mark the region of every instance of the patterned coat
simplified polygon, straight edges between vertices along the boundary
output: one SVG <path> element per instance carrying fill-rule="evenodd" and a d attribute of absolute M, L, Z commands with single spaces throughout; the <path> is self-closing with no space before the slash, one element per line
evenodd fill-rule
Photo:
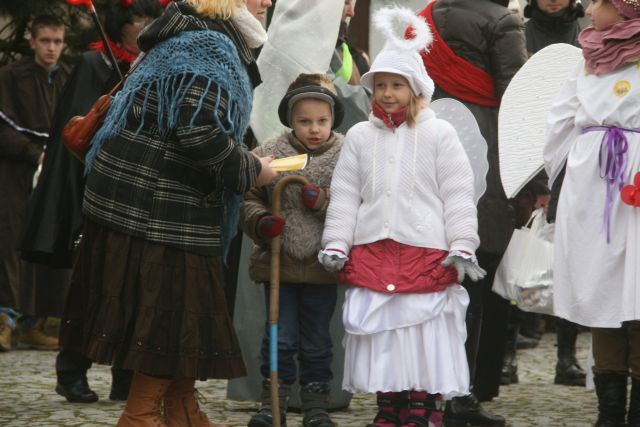
<path fill-rule="evenodd" d="M 226 120 L 232 114 L 229 94 L 203 76 L 195 76 L 179 101 L 179 113 L 175 124 L 165 136 L 158 130 L 157 117 L 161 114 L 160 101 L 153 90 L 136 93 L 122 130 L 105 142 L 95 159 L 86 183 L 84 212 L 91 220 L 121 232 L 203 255 L 213 256 L 222 255 L 222 225 L 224 218 L 223 191 L 232 191 L 239 194 L 246 192 L 252 187 L 260 171 L 260 162 L 217 124 Z M 187 31 L 212 30 L 224 35 L 228 45 L 240 66 L 235 68 L 230 64 L 218 64 L 227 69 L 229 79 L 250 82 L 248 70 L 252 70 L 255 65 L 252 53 L 233 25 L 227 21 L 204 20 L 185 4 L 173 3 L 173 12 L 158 19 L 139 36 L 139 42 L 144 48 L 163 49 L 170 45 L 172 37 Z M 217 60 L 209 57 L 208 62 Z M 143 70 L 143 63 L 137 70 Z"/>

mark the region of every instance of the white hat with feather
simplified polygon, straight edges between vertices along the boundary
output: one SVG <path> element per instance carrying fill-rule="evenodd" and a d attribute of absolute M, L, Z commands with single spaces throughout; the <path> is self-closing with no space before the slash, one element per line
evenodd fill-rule
<path fill-rule="evenodd" d="M 434 93 L 434 83 L 427 73 L 419 52 L 423 50 L 433 42 L 433 36 L 426 22 L 407 8 L 395 7 L 379 9 L 374 16 L 374 23 L 387 39 L 383 48 L 374 60 L 369 72 L 365 73 L 361 78 L 362 85 L 373 92 L 374 88 L 374 74 L 380 72 L 384 72 L 398 74 L 406 78 L 414 94 L 418 96 L 422 95 L 429 101 Z M 411 27 L 413 39 L 405 39 L 405 29 Z"/>

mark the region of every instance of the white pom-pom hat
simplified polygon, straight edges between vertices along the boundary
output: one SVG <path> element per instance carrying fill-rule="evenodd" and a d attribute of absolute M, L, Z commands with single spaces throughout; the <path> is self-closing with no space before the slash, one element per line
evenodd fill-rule
<path fill-rule="evenodd" d="M 374 88 L 374 73 L 384 72 L 397 74 L 406 78 L 414 94 L 418 96 L 422 95 L 429 101 L 434 93 L 434 83 L 427 73 L 419 52 L 426 49 L 433 41 L 433 37 L 426 22 L 407 8 L 393 7 L 395 8 L 384 8 L 377 11 L 374 16 L 374 21 L 377 28 L 382 32 L 386 39 L 385 46 L 375 58 L 369 72 L 365 73 L 361 78 L 362 85 L 373 92 Z M 405 29 L 411 26 L 414 39 L 405 39 L 404 35 Z M 402 30 L 395 31 L 396 22 Z"/>

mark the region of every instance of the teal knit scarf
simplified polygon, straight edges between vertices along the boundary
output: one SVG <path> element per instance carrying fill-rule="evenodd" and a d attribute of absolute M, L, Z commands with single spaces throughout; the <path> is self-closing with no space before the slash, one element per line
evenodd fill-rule
<path fill-rule="evenodd" d="M 232 40 L 220 32 L 204 30 L 201 31 L 186 31 L 168 39 L 151 49 L 140 65 L 126 80 L 123 87 L 114 97 L 104 122 L 94 137 L 85 160 L 87 174 L 91 169 L 95 158 L 105 143 L 122 131 L 127 123 L 127 116 L 133 105 L 134 96 L 138 93 L 144 94 L 145 103 L 140 114 L 141 120 L 135 133 L 140 132 L 145 125 L 145 114 L 150 93 L 154 92 L 155 97 L 158 101 L 158 114 L 155 123 L 163 139 L 177 125 L 181 102 L 197 77 L 206 79 L 208 84 L 191 119 L 191 124 L 199 113 L 209 88 L 214 84 L 217 88 L 217 104 L 211 118 L 221 131 L 231 136 L 236 143 L 240 144 L 249 121 L 253 95 L 251 83 Z M 240 196 L 225 190 L 224 198 L 225 206 L 222 234 L 225 259 L 230 241 L 237 231 Z M 222 120 L 217 113 L 220 102 L 220 94 L 226 95 L 227 103 L 227 116 Z"/>

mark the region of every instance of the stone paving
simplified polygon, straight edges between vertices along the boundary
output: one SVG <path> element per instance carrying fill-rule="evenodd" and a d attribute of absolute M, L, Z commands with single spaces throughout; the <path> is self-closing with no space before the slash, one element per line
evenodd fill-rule
<path fill-rule="evenodd" d="M 55 352 L 46 352 L 16 350 L 0 355 L 0 426 L 12 427 L 25 426 L 115 426 L 124 403 L 109 401 L 110 373 L 108 366 L 95 366 L 89 372 L 89 381 L 92 387 L 100 396 L 99 402 L 92 404 L 70 404 L 54 392 L 55 380 L 54 366 Z M 519 351 L 520 383 L 502 388 L 500 397 L 484 405 L 487 409 L 505 416 L 512 427 L 544 426 L 548 427 L 563 426 L 586 427 L 592 425 L 596 415 L 596 399 L 593 391 L 580 388 L 553 385 L 555 358 L 555 335 L 547 333 L 536 349 Z M 251 414 L 258 406 L 256 402 L 240 402 L 225 399 L 226 381 L 210 381 L 197 384 L 203 396 L 202 407 L 212 420 L 226 423 L 232 426 L 245 426 Z M 349 409 L 333 413 L 332 417 L 340 427 L 365 426 L 375 412 L 375 404 L 373 394 L 355 395 Z M 589 345 L 589 333 L 583 333 L 579 335 L 578 358 L 585 367 Z M 301 426 L 300 414 L 288 414 L 287 421 L 290 427 Z"/>

